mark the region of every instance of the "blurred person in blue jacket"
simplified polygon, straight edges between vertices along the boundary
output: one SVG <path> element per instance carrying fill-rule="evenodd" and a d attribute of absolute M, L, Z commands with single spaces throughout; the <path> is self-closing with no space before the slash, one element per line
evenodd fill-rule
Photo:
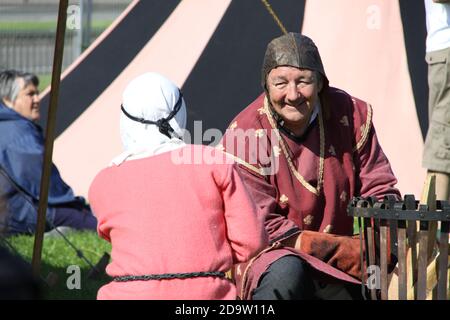
<path fill-rule="evenodd" d="M 6 217 L 3 222 L 3 228 L 7 234 L 26 233 L 31 234 L 35 232 L 37 221 L 37 213 L 40 191 L 40 186 L 44 157 L 44 139 L 41 127 L 35 123 L 40 117 L 40 102 L 38 88 L 39 80 L 36 75 L 12 70 L 0 71 L 0 196 L 5 199 Z M 75 196 L 73 190 L 62 179 L 56 166 L 52 163 L 48 202 L 46 231 L 62 226 L 77 229 L 85 229 L 96 230 L 97 222 L 84 198 Z"/>

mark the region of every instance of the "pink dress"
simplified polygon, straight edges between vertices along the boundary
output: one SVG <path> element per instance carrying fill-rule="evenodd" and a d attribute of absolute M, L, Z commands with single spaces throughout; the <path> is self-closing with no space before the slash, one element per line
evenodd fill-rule
<path fill-rule="evenodd" d="M 109 276 L 141 275 L 175 273 L 206 272 L 226 272 L 236 263 L 247 261 L 267 245 L 267 236 L 264 230 L 264 218 L 256 208 L 234 165 L 221 153 L 209 147 L 189 145 L 175 151 L 187 155 L 183 164 L 174 163 L 173 152 L 166 152 L 155 156 L 128 161 L 119 166 L 110 167 L 103 170 L 96 176 L 89 190 L 89 201 L 98 220 L 98 234 L 112 244 L 112 260 L 106 269 Z M 198 278 L 119 282 L 113 281 L 99 289 L 97 299 L 236 299 L 236 287 L 231 281 L 217 277 L 200 277 Z M 198 164 L 186 164 L 191 161 Z"/>

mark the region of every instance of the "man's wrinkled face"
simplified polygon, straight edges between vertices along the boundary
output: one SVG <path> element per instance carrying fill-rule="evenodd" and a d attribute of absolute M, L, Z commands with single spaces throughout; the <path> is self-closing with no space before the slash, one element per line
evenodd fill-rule
<path fill-rule="evenodd" d="M 40 117 L 40 104 L 39 93 L 38 89 L 35 85 L 31 83 L 24 87 L 24 79 L 18 79 L 21 88 L 18 94 L 16 100 L 12 104 L 12 108 L 17 112 L 26 118 L 32 121 L 37 121 Z"/>
<path fill-rule="evenodd" d="M 275 112 L 277 112 L 285 122 L 285 126 L 295 133 L 301 132 L 306 123 L 309 119 L 315 105 L 319 99 L 318 95 L 323 84 L 318 80 L 315 72 L 308 69 L 301 69 L 289 66 L 280 66 L 271 70 L 267 77 L 267 87 L 269 95 L 269 100 Z"/>

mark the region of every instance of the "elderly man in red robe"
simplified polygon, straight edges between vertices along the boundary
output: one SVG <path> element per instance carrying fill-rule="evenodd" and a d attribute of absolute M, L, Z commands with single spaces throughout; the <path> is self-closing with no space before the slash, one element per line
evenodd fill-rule
<path fill-rule="evenodd" d="M 240 292 L 240 299 L 278 299 L 355 298 L 354 292 L 361 273 L 359 240 L 353 236 L 353 218 L 347 215 L 347 205 L 353 196 L 374 196 L 380 199 L 389 194 L 400 198 L 400 192 L 394 187 L 397 181 L 378 141 L 372 121 L 372 109 L 370 105 L 337 88 L 330 87 L 317 47 L 310 38 L 296 33 L 289 33 L 271 41 L 267 48 L 262 69 L 262 85 L 265 91 L 232 121 L 219 148 L 235 157 L 246 183 L 253 197 L 266 217 L 266 228 L 270 236 L 271 246 L 245 265 L 238 265 L 235 269 L 235 276 Z"/>

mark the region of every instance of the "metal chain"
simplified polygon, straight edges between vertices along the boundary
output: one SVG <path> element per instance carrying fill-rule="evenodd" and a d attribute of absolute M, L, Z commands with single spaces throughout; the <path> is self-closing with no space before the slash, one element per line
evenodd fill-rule
<path fill-rule="evenodd" d="M 191 273 L 175 273 L 159 274 L 155 274 L 136 276 L 131 275 L 114 277 L 113 281 L 117 282 L 138 281 L 160 280 L 171 279 L 184 279 L 188 278 L 207 277 L 217 277 L 227 279 L 225 272 L 193 272 Z"/>

